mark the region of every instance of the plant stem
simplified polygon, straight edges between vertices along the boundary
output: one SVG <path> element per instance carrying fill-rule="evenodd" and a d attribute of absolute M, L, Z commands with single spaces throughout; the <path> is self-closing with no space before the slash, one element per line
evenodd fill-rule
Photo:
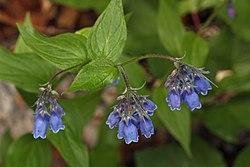
<path fill-rule="evenodd" d="M 146 55 L 138 57 L 133 58 L 129 60 L 118 64 L 117 66 L 124 66 L 124 65 L 139 61 L 140 60 L 150 58 L 160 58 L 167 59 L 171 61 L 175 61 L 178 59 L 173 57 L 163 55 L 153 54 L 149 54 L 151 55 Z"/>
<path fill-rule="evenodd" d="M 47 85 L 48 88 L 52 86 L 51 85 L 55 79 L 56 77 L 65 72 L 75 68 L 83 65 L 87 63 L 81 63 L 76 65 L 75 65 L 60 71 L 55 74 L 50 80 Z"/>
<path fill-rule="evenodd" d="M 128 78 L 124 69 L 122 65 L 118 65 L 118 68 L 120 72 L 121 73 L 126 87 L 129 92 L 131 90 L 131 86 L 129 82 Z"/>
<path fill-rule="evenodd" d="M 207 27 L 217 15 L 219 12 L 227 2 L 229 0 L 224 0 L 224 2 L 221 2 L 221 3 L 213 12 L 206 21 L 200 29 L 199 28 L 198 34 L 200 35 L 204 32 Z"/>

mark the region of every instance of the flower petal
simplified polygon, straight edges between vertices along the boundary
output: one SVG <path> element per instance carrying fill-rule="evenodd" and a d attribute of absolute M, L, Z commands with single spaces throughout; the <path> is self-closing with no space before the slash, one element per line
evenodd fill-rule
<path fill-rule="evenodd" d="M 184 98 L 186 102 L 186 103 L 191 110 L 192 111 L 195 109 L 200 109 L 201 107 L 201 103 L 200 103 L 198 94 L 193 90 L 195 89 L 191 89 L 189 93 L 186 91 L 183 93 Z"/>
<path fill-rule="evenodd" d="M 145 120 L 142 120 L 140 123 L 140 128 L 141 134 L 145 136 L 146 138 L 150 138 L 152 134 L 153 136 L 154 132 L 154 127 L 152 121 L 149 119 L 145 118 Z"/>
<path fill-rule="evenodd" d="M 60 114 L 53 111 L 52 110 L 50 119 L 49 121 L 50 125 L 50 129 L 54 132 L 52 133 L 58 133 L 60 129 L 61 130 L 64 130 L 65 128 L 64 124 L 63 126 L 62 116 Z"/>
<path fill-rule="evenodd" d="M 39 137 L 43 139 L 47 138 L 46 137 L 47 130 L 48 126 L 48 116 L 49 115 L 45 114 L 43 116 L 40 114 L 36 114 L 35 117 L 35 119 L 33 131 L 32 134 L 33 132 L 33 136 L 36 140 Z"/>
<path fill-rule="evenodd" d="M 168 93 L 168 97 L 166 99 L 167 103 L 168 101 L 168 106 L 170 106 L 171 110 L 176 110 L 174 109 L 180 110 L 181 108 L 181 98 L 179 94 L 178 94 L 173 90 L 172 90 Z"/>

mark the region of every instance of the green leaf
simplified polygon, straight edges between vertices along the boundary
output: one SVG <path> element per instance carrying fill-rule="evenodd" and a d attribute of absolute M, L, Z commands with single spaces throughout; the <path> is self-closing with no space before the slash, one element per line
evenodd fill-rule
<path fill-rule="evenodd" d="M 109 109 L 104 113 L 106 114 L 102 121 L 100 128 L 101 127 L 100 131 L 97 145 L 95 146 L 91 152 L 90 161 L 91 167 L 98 167 L 103 166 L 104 163 L 106 165 L 104 166 L 113 167 L 117 167 L 119 164 L 120 159 L 120 155 L 118 153 L 120 148 L 121 140 L 118 140 L 117 137 L 117 130 L 113 129 L 111 131 L 107 125 L 106 126 L 106 121 L 110 112 L 111 107 L 109 107 Z"/>
<path fill-rule="evenodd" d="M 189 111 L 184 108 L 183 107 L 181 111 L 171 111 L 166 101 L 165 100 L 167 96 L 167 92 L 165 88 L 161 87 L 154 90 L 153 95 L 153 99 L 156 104 L 157 104 L 158 108 L 157 112 L 158 116 L 172 135 L 178 140 L 188 155 L 191 155 L 190 146 L 190 136 L 191 132 L 190 117 L 190 111 Z"/>
<path fill-rule="evenodd" d="M 249 159 L 250 151 L 250 147 L 249 145 L 247 146 L 240 152 L 235 161 L 233 167 L 249 167 L 250 160 Z"/>
<path fill-rule="evenodd" d="M 189 158 L 185 153 L 177 144 L 173 144 L 163 145 L 152 148 L 145 149 L 136 153 L 135 156 L 136 162 L 136 166 L 139 167 L 153 167 L 151 166 L 158 167 L 182 167 L 186 166 L 195 167 L 224 167 L 226 166 L 222 155 L 202 140 L 198 138 L 194 138 L 194 139 L 191 146 L 192 150 L 192 158 Z"/>
<path fill-rule="evenodd" d="M 157 59 L 149 59 L 148 61 L 150 69 L 153 75 L 158 78 L 166 78 L 166 76 L 170 74 L 173 69 L 174 69 L 173 62 L 167 60 Z"/>
<path fill-rule="evenodd" d="M 79 30 L 75 32 L 75 33 L 83 36 L 87 39 L 92 28 L 93 27 L 86 27 L 84 28 Z"/>
<path fill-rule="evenodd" d="M 54 75 L 55 71 L 54 67 L 48 64 L 43 60 L 33 53 L 19 54 L 13 54 L 11 53 L 6 49 L 0 46 L 0 80 L 3 80 L 15 84 L 16 86 L 29 92 L 38 92 L 39 86 L 39 84 L 43 84 L 47 82 Z"/>
<path fill-rule="evenodd" d="M 52 158 L 50 143 L 46 140 L 39 139 L 35 140 L 32 136 L 31 134 L 28 134 L 23 136 L 16 141 L 12 143 L 9 149 L 7 157 L 7 163 L 6 167 L 50 167 Z"/>
<path fill-rule="evenodd" d="M 19 35 L 16 43 L 14 53 L 26 53 L 30 52 L 28 53 L 32 52 L 32 49 L 27 46 L 20 35 Z M 33 27 L 32 24 L 31 20 L 30 15 L 28 12 L 25 17 L 24 25 L 31 28 Z"/>
<path fill-rule="evenodd" d="M 202 38 L 195 34 L 191 32 L 189 32 L 185 34 L 185 37 L 182 44 L 182 49 L 187 55 L 184 59 L 185 62 L 198 67 L 201 67 L 204 63 L 206 59 L 206 57 L 208 53 L 208 43 Z"/>
<path fill-rule="evenodd" d="M 233 34 L 229 29 L 227 26 L 223 26 L 218 34 L 209 40 L 209 53 L 206 60 L 205 66 L 210 68 L 213 75 L 219 70 L 232 69 L 233 61 L 232 63 L 232 58 L 235 52 L 233 48 L 235 47 L 235 39 Z M 224 43 L 223 44 L 223 45 L 220 44 Z"/>
<path fill-rule="evenodd" d="M 61 104 L 66 114 L 63 118 L 63 121 L 65 125 L 65 130 L 58 133 L 54 135 L 50 130 L 47 136 L 50 141 L 58 150 L 69 166 L 74 167 L 78 166 L 81 167 L 89 167 L 89 161 L 87 146 L 83 144 L 82 139 L 82 134 L 84 125 L 90 120 L 93 113 L 96 107 L 100 100 L 100 92 L 94 92 L 78 98 L 71 100 L 63 101 Z"/>
<path fill-rule="evenodd" d="M 184 54 L 184 52 L 182 52 L 182 47 L 181 45 L 183 40 L 185 36 L 185 31 L 184 27 L 181 22 L 178 11 L 176 2 L 173 0 L 167 0 L 169 1 L 164 0 L 160 0 L 159 8 L 159 12 L 157 17 L 158 25 L 158 32 L 161 40 L 164 46 L 171 54 L 175 56 L 179 56 Z"/>
<path fill-rule="evenodd" d="M 117 68 L 111 60 L 105 59 L 97 59 L 90 62 L 90 63 L 82 67 L 82 68 L 74 80 L 70 88 L 70 91 L 83 90 L 93 90 L 101 87 L 105 85 L 106 84 L 112 83 L 118 76 L 119 73 Z"/>
<path fill-rule="evenodd" d="M 0 166 L 6 166 L 6 162 L 7 154 L 9 147 L 13 141 L 13 139 L 10 133 L 10 131 L 6 131 L 2 137 L 0 139 Z"/>
<path fill-rule="evenodd" d="M 250 129 L 250 123 L 249 121 L 250 113 L 248 108 L 249 104 L 250 96 L 246 93 L 247 94 L 242 94 L 237 96 L 233 98 L 225 104 L 215 105 L 208 108 L 202 114 L 202 119 L 207 127 L 209 128 L 209 130 L 223 139 L 229 142 L 237 142 L 237 137 L 239 134 L 239 130 L 244 129 Z"/>
<path fill-rule="evenodd" d="M 235 8 L 236 14 L 236 18 L 232 19 L 227 15 L 227 5 L 224 5 L 224 8 L 221 12 L 219 16 L 231 27 L 234 33 L 240 36 L 240 37 L 249 41 L 250 39 L 250 24 L 249 20 L 250 10 L 250 4 L 248 0 L 241 0 L 240 2 L 238 1 L 232 1 L 235 3 L 233 3 Z"/>
<path fill-rule="evenodd" d="M 157 10 L 156 5 L 152 5 L 150 0 L 126 0 L 125 7 L 126 11 L 131 11 L 132 15 L 128 23 L 127 22 L 128 32 L 128 38 L 126 41 L 124 52 L 129 55 L 142 55 L 152 53 L 165 53 L 165 49 L 164 48 L 161 44 L 159 39 L 156 25 L 157 21 L 155 18 L 157 17 Z M 140 6 L 140 8 L 137 7 Z"/>
<path fill-rule="evenodd" d="M 65 69 L 78 64 L 83 63 L 83 64 L 88 62 L 89 60 L 87 56 L 86 42 L 86 38 L 84 36 L 72 33 L 67 33 L 58 35 L 54 37 L 47 37 L 40 34 L 34 29 L 30 27 L 26 27 L 22 25 L 18 25 L 18 28 L 21 35 L 25 43 L 36 53 L 42 58 L 48 61 L 56 66 L 61 69 Z"/>
<path fill-rule="evenodd" d="M 115 60 L 122 52 L 124 47 L 127 34 L 125 19 L 123 11 L 122 0 L 111 0 L 108 6 L 98 19 L 91 30 L 89 37 L 87 41 L 89 54 L 90 54 L 92 59 L 101 58 L 99 57 L 106 58 L 110 58 L 111 60 Z"/>
<path fill-rule="evenodd" d="M 187 59 L 187 63 L 189 63 L 195 66 L 202 66 L 208 53 L 208 46 L 207 42 L 196 34 L 195 34 L 191 32 L 185 32 L 185 29 L 181 22 L 177 7 L 176 1 L 170 0 L 169 1 L 161 0 L 160 3 L 160 7 L 158 15 L 158 30 L 160 37 L 161 40 L 164 46 L 170 53 L 172 55 L 176 57 L 182 57 L 185 53 L 187 54 L 186 59 Z"/>

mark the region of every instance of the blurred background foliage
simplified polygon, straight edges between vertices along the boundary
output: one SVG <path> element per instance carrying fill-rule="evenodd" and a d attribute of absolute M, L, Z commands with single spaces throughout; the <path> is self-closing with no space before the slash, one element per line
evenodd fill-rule
<path fill-rule="evenodd" d="M 13 134 L 11 125 L 6 127 L 0 137 L 0 166 L 15 167 L 45 167 L 49 166 L 96 167 L 104 166 L 115 167 L 119 166 L 136 167 L 146 167 L 150 166 L 159 167 L 181 167 L 185 166 L 196 167 L 248 167 L 250 163 L 249 157 L 250 153 L 250 113 L 249 109 L 250 95 L 250 24 L 249 20 L 250 10 L 250 3 L 246 0 L 232 0 L 236 13 L 236 18 L 230 18 L 227 14 L 228 5 L 229 1 L 223 0 L 124 0 L 124 7 L 128 31 L 128 37 L 124 51 L 119 60 L 127 60 L 131 57 L 154 53 L 181 57 L 185 54 L 184 61 L 198 67 L 205 67 L 210 71 L 209 78 L 218 85 L 205 97 L 200 97 L 203 105 L 201 110 L 190 111 L 184 107 L 179 111 L 170 111 L 165 100 L 168 91 L 164 88 L 164 82 L 173 69 L 173 63 L 164 60 L 149 59 L 128 65 L 125 69 L 133 87 L 139 87 L 146 80 L 146 87 L 139 92 L 143 94 L 148 94 L 159 107 L 152 119 L 156 129 L 155 135 L 148 140 L 141 136 L 139 143 L 125 144 L 116 137 L 116 130 L 110 130 L 105 124 L 108 113 L 112 110 L 111 106 L 115 104 L 115 97 L 123 90 L 124 86 L 121 80 L 116 88 L 109 87 L 93 92 L 78 92 L 74 94 L 64 94 L 60 103 L 65 110 L 66 114 L 64 118 L 65 130 L 55 134 L 49 133 L 46 140 L 33 140 L 31 133 L 32 126 L 22 133 L 22 136 Z M 55 73 L 55 67 L 40 58 L 19 38 L 15 24 L 24 20 L 25 15 L 29 10 L 32 22 L 27 18 L 25 24 L 31 26 L 48 35 L 54 35 L 66 32 L 74 32 L 85 27 L 91 27 L 99 15 L 105 8 L 110 0 L 53 0 L 49 1 L 13 0 L 0 0 L 0 7 L 0 79 L 15 85 L 27 108 L 31 108 L 36 99 L 39 85 L 47 82 L 50 77 Z M 60 92 L 66 90 L 73 76 L 59 78 L 55 87 Z M 78 32 L 88 36 L 88 30 L 84 29 Z M 5 105 L 2 99 L 0 105 Z M 32 117 L 32 111 L 27 114 Z"/>

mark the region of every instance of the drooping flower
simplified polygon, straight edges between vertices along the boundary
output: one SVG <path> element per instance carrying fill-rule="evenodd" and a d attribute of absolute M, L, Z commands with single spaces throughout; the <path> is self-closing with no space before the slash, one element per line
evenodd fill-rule
<path fill-rule="evenodd" d="M 33 132 L 33 136 L 36 140 L 39 137 L 43 139 L 47 138 L 46 137 L 46 135 L 48 127 L 48 115 L 47 111 L 43 110 L 43 111 L 38 112 L 40 113 L 35 114 L 35 119 L 33 131 L 32 134 Z"/>
<path fill-rule="evenodd" d="M 177 92 L 174 90 L 170 90 L 166 99 L 167 103 L 168 101 L 168 106 L 170 106 L 171 110 L 176 110 L 174 109 L 180 110 L 181 108 L 181 97 L 179 93 L 175 93 Z"/>
<path fill-rule="evenodd" d="M 165 84 L 165 87 L 170 90 L 166 99 L 171 110 L 180 110 L 181 108 L 181 104 L 185 101 L 187 105 L 192 111 L 195 109 L 199 109 L 201 108 L 201 104 L 199 100 L 199 97 L 197 93 L 202 93 L 200 94 L 205 95 L 209 92 L 207 91 L 212 89 L 210 82 L 204 75 L 209 73 L 208 71 L 204 71 L 203 68 L 196 68 L 192 66 L 182 62 L 178 59 L 175 63 L 176 68 L 171 74 L 168 78 Z"/>
<path fill-rule="evenodd" d="M 35 111 L 35 117 L 34 115 L 35 120 L 34 122 L 33 137 L 36 139 L 40 137 L 40 138 L 45 139 L 46 137 L 47 129 L 49 128 L 54 133 L 58 133 L 59 130 L 64 130 L 65 127 L 62 120 L 62 116 L 65 115 L 65 114 L 62 108 L 57 102 L 54 96 L 57 93 L 49 89 L 41 89 L 43 90 L 42 94 L 36 102 L 37 107 Z"/>
<path fill-rule="evenodd" d="M 195 88 L 197 92 L 202 94 L 203 95 L 207 95 L 209 89 L 210 91 L 212 88 L 209 82 L 206 78 L 197 76 L 195 76 L 194 83 L 195 87 L 196 86 Z"/>
<path fill-rule="evenodd" d="M 49 122 L 50 126 L 50 128 L 53 132 L 54 133 L 58 133 L 60 129 L 61 130 L 64 130 L 65 128 L 65 127 L 62 120 L 62 116 L 65 115 L 65 114 L 61 106 L 57 103 L 56 99 L 55 99 L 52 97 L 50 101 L 51 101 L 50 104 L 50 112 L 51 110 L 50 116 L 51 114 Z"/>
<path fill-rule="evenodd" d="M 125 123 L 124 119 L 123 121 L 121 121 L 119 125 L 119 129 L 118 138 L 120 139 L 124 138 L 126 144 L 130 144 L 132 142 L 138 142 L 138 140 L 139 140 L 137 127 L 133 124 L 131 120 L 128 121 L 128 123 Z"/>
<path fill-rule="evenodd" d="M 58 113 L 54 111 L 51 111 L 51 114 L 49 122 L 50 124 L 50 128 L 53 132 L 54 133 L 58 133 L 60 129 L 61 130 L 64 130 L 65 128 L 65 127 L 62 120 L 62 115 L 61 115 Z"/>
<path fill-rule="evenodd" d="M 152 122 L 153 121 L 147 118 L 145 118 L 144 121 L 140 121 L 140 128 L 141 134 L 145 136 L 146 138 L 150 138 L 152 134 L 153 135 L 154 133 L 154 127 Z"/>
<path fill-rule="evenodd" d="M 130 144 L 132 142 L 138 142 L 139 138 L 138 133 L 138 129 L 140 129 L 141 134 L 148 138 L 155 133 L 154 132 L 154 127 L 152 121 L 150 120 L 150 116 L 152 116 L 157 108 L 153 101 L 152 101 L 145 96 L 139 96 L 135 93 L 137 92 L 132 92 L 132 93 L 122 97 L 123 98 L 119 98 L 119 103 L 115 106 L 113 107 L 114 109 L 110 114 L 106 122 L 110 129 L 114 129 L 113 128 L 118 126 L 118 131 L 117 138 L 120 139 L 124 139 L 126 144 Z"/>
<path fill-rule="evenodd" d="M 148 115 L 151 116 L 152 116 L 154 112 L 157 108 L 157 107 L 154 103 L 154 102 L 147 98 L 144 100 L 146 100 L 143 104 L 144 109 L 148 110 Z"/>
<path fill-rule="evenodd" d="M 114 112 L 111 112 L 106 122 L 106 124 L 110 127 L 108 128 L 112 129 L 118 125 L 120 121 L 121 118 L 120 117 L 118 112 L 112 111 Z"/>
<path fill-rule="evenodd" d="M 201 104 L 199 100 L 199 96 L 197 94 L 194 90 L 195 89 L 190 89 L 190 92 L 187 91 L 183 92 L 183 96 L 185 101 L 187 105 L 191 110 L 192 111 L 195 109 L 199 109 L 201 108 Z"/>

